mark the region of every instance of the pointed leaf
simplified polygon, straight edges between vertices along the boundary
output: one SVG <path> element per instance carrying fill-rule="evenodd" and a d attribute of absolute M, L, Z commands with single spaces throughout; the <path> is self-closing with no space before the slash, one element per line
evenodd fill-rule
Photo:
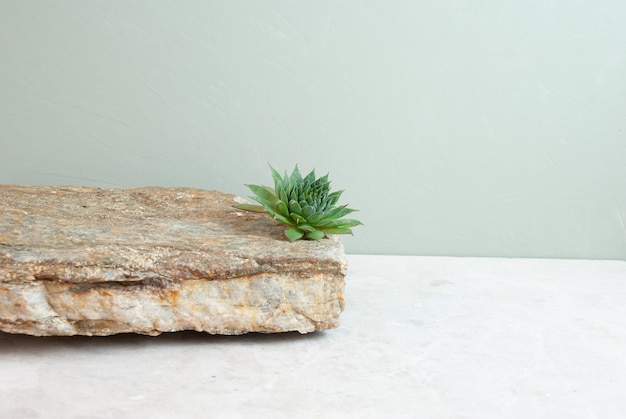
<path fill-rule="evenodd" d="M 290 177 L 294 184 L 298 184 L 302 182 L 302 178 L 297 163 L 293 171 L 292 172 L 291 177 Z"/>
<path fill-rule="evenodd" d="M 277 212 L 286 217 L 290 216 L 289 215 L 289 211 L 286 204 L 282 201 L 278 201 L 278 202 L 276 205 Z"/>
<path fill-rule="evenodd" d="M 235 206 L 236 208 L 248 211 L 256 212 L 260 212 L 261 213 L 266 212 L 264 207 L 260 205 L 242 203 Z"/>
<path fill-rule="evenodd" d="M 322 220 L 324 216 L 324 212 L 323 211 L 319 211 L 307 217 L 307 221 L 311 224 L 315 226 L 316 225 Z"/>
<path fill-rule="evenodd" d="M 292 228 L 285 230 L 285 232 L 284 233 L 290 241 L 294 241 L 299 239 L 303 237 L 304 234 L 305 233 L 296 228 Z"/>
<path fill-rule="evenodd" d="M 295 213 L 299 215 L 302 215 L 302 209 L 300 205 L 297 201 L 293 200 L 291 200 L 289 204 L 289 208 L 291 213 Z"/>
<path fill-rule="evenodd" d="M 274 208 L 269 206 L 264 206 L 264 208 L 269 215 L 273 218 L 275 216 L 276 212 Z"/>
<path fill-rule="evenodd" d="M 315 228 L 308 224 L 298 224 L 298 229 L 299 229 L 305 232 L 310 232 L 315 230 Z"/>
<path fill-rule="evenodd" d="M 328 228 L 322 230 L 327 234 L 352 234 L 352 230 L 349 228 Z"/>
<path fill-rule="evenodd" d="M 315 187 L 318 187 L 322 189 L 323 190 L 329 190 L 330 185 L 330 181 L 328 179 L 329 174 L 327 174 L 322 177 L 316 180 L 315 183 Z"/>
<path fill-rule="evenodd" d="M 246 185 L 252 192 L 260 198 L 270 202 L 276 202 L 277 198 L 274 192 L 271 188 L 265 186 L 253 185 Z"/>
<path fill-rule="evenodd" d="M 339 221 L 339 223 L 337 226 L 341 228 L 346 227 L 354 227 L 359 225 L 363 225 L 363 223 L 358 220 L 354 219 L 341 219 L 336 221 Z"/>
<path fill-rule="evenodd" d="M 269 212 L 270 214 L 275 211 L 275 207 L 274 203 L 263 199 L 257 196 L 248 197 L 264 206 L 265 210 Z"/>
<path fill-rule="evenodd" d="M 353 212 L 355 212 L 358 210 L 347 208 L 347 204 L 339 207 L 333 208 L 325 212 L 324 217 L 324 219 L 337 219 L 342 217 Z"/>
<path fill-rule="evenodd" d="M 306 224 L 306 220 L 303 217 L 296 213 L 291 213 L 290 215 L 292 219 L 297 223 L 295 224 Z"/>
<path fill-rule="evenodd" d="M 286 205 L 289 201 L 289 197 L 288 194 L 283 187 L 278 191 L 278 195 L 277 195 L 280 201 L 284 202 Z"/>
<path fill-rule="evenodd" d="M 304 183 L 313 183 L 315 179 L 315 170 L 313 169 L 304 179 Z"/>
<path fill-rule="evenodd" d="M 343 190 L 339 190 L 328 195 L 327 200 L 328 204 L 329 202 L 329 207 L 332 206 L 334 206 L 338 201 L 340 197 L 343 192 Z"/>
<path fill-rule="evenodd" d="M 287 173 L 287 171 L 284 172 L 283 183 L 283 187 L 286 191 L 288 195 L 289 193 L 290 195 L 292 187 L 290 184 L 290 178 Z"/>
<path fill-rule="evenodd" d="M 277 191 L 283 188 L 283 181 L 280 174 L 270 165 L 270 167 L 274 181 L 275 185 L 275 190 Z"/>
<path fill-rule="evenodd" d="M 317 230 L 313 230 L 313 231 L 308 232 L 304 235 L 309 239 L 316 240 L 319 240 L 325 237 L 325 233 L 323 231 Z"/>
<path fill-rule="evenodd" d="M 346 227 L 352 227 L 363 224 L 360 221 L 352 219 L 332 219 L 330 220 L 324 220 L 320 222 L 315 226 L 318 228 L 330 228 L 337 227 L 341 228 Z"/>
<path fill-rule="evenodd" d="M 315 208 L 309 205 L 305 205 L 307 206 L 302 207 L 302 214 L 306 219 L 310 221 L 309 218 L 310 217 L 315 213 Z"/>
<path fill-rule="evenodd" d="M 271 217 L 285 224 L 290 225 L 296 225 L 297 223 L 293 221 L 293 220 L 278 213 L 274 213 Z"/>

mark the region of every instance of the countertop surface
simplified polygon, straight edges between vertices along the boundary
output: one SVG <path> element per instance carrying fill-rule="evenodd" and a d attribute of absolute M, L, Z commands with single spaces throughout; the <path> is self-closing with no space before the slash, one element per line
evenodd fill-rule
<path fill-rule="evenodd" d="M 157 337 L 122 335 L 107 337 L 33 337 L 0 333 L 0 418 L 332 418 L 600 418 L 626 418 L 626 261 L 599 261 L 350 255 L 342 325 L 337 329 L 305 335 L 294 333 L 272 335 L 214 336 L 192 332 L 164 334 Z"/>

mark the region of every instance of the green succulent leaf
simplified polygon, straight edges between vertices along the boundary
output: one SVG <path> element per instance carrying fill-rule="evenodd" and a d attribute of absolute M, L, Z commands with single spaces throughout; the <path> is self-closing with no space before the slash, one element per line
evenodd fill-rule
<path fill-rule="evenodd" d="M 251 204 L 242 203 L 237 205 L 236 204 L 236 208 L 253 212 L 266 212 L 264 206 Z"/>
<path fill-rule="evenodd" d="M 317 240 L 319 240 L 325 237 L 325 233 L 319 230 L 312 230 L 314 231 L 307 232 L 305 235 L 308 239 Z"/>
<path fill-rule="evenodd" d="M 280 174 L 271 166 L 270 167 L 272 174 L 272 176 L 274 180 L 275 186 L 275 190 L 278 190 L 283 188 L 283 180 Z"/>
<path fill-rule="evenodd" d="M 311 221 L 311 217 L 315 212 L 315 207 L 314 207 L 310 205 L 307 205 L 302 207 L 302 214 L 310 223 Z"/>
<path fill-rule="evenodd" d="M 335 205 L 343 192 L 343 190 L 342 190 L 331 193 L 327 198 L 328 204 L 328 205 L 332 206 Z"/>
<path fill-rule="evenodd" d="M 298 224 L 298 229 L 303 231 L 307 233 L 314 231 L 316 229 L 311 226 L 307 224 Z"/>
<path fill-rule="evenodd" d="M 294 212 L 293 211 L 290 215 L 292 219 L 297 223 L 295 224 L 306 224 L 307 222 L 307 220 L 305 218 L 298 214 Z"/>
<path fill-rule="evenodd" d="M 330 182 L 328 174 L 316 179 L 315 169 L 303 177 L 297 165 L 289 175 L 286 170 L 283 176 L 270 165 L 271 174 L 274 181 L 274 188 L 256 185 L 246 185 L 256 196 L 250 197 L 262 205 L 240 204 L 236 208 L 258 212 L 265 212 L 276 220 L 289 226 L 285 231 L 286 237 L 292 241 L 301 239 L 320 240 L 330 234 L 352 234 L 352 227 L 362 225 L 360 221 L 352 219 L 343 219 L 344 216 L 356 211 L 344 205 L 336 206 L 343 191 L 330 192 Z"/>
<path fill-rule="evenodd" d="M 256 196 L 250 197 L 265 207 L 265 208 L 269 213 L 269 209 L 274 207 L 277 201 L 276 197 L 272 194 L 271 196 L 265 188 L 255 185 L 247 185 Z"/>
<path fill-rule="evenodd" d="M 246 185 L 257 197 L 270 202 L 276 202 L 276 196 L 275 192 L 271 188 L 264 186 L 254 185 L 250 184 Z"/>
<path fill-rule="evenodd" d="M 289 240 L 294 241 L 299 239 L 303 237 L 304 236 L 304 232 L 296 228 L 290 228 L 286 230 L 285 229 L 285 234 Z"/>
<path fill-rule="evenodd" d="M 324 220 L 316 224 L 316 227 L 332 228 L 337 227 L 352 227 L 363 224 L 360 221 L 352 219 L 331 219 L 329 220 Z"/>
<path fill-rule="evenodd" d="M 322 230 L 327 234 L 352 234 L 352 230 L 349 228 L 329 228 Z"/>
<path fill-rule="evenodd" d="M 322 220 L 324 216 L 324 212 L 322 211 L 318 211 L 307 217 L 308 222 L 312 224 L 312 225 L 316 225 Z"/>
<path fill-rule="evenodd" d="M 344 206 L 332 208 L 332 209 L 325 211 L 324 216 L 325 219 L 336 219 L 357 211 L 358 210 L 351 209 L 344 205 Z"/>
<path fill-rule="evenodd" d="M 277 220 L 283 223 L 284 224 L 291 225 L 295 225 L 298 224 L 289 218 L 282 215 L 278 213 L 275 213 L 272 217 Z"/>
<path fill-rule="evenodd" d="M 302 208 L 299 203 L 294 200 L 291 200 L 289 204 L 289 208 L 292 213 L 296 213 L 297 214 L 302 215 Z"/>
<path fill-rule="evenodd" d="M 277 212 L 284 216 L 285 217 L 289 217 L 290 212 L 287 206 L 284 201 L 279 201 L 276 206 L 277 210 Z"/>

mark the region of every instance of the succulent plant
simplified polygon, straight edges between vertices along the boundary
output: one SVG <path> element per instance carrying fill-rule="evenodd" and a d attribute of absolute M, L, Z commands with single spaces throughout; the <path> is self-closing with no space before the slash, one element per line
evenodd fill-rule
<path fill-rule="evenodd" d="M 341 218 L 358 210 L 350 209 L 345 205 L 335 206 L 343 191 L 330 192 L 330 182 L 327 175 L 316 179 L 314 169 L 303 178 L 296 164 L 290 176 L 286 171 L 283 177 L 270 165 L 275 188 L 250 184 L 246 185 L 256 196 L 250 197 L 262 205 L 244 204 L 236 205 L 241 209 L 258 212 L 265 212 L 275 219 L 289 226 L 285 231 L 287 238 L 292 241 L 303 239 L 319 240 L 330 234 L 352 234 L 351 228 L 363 224 L 359 221 L 354 219 Z"/>

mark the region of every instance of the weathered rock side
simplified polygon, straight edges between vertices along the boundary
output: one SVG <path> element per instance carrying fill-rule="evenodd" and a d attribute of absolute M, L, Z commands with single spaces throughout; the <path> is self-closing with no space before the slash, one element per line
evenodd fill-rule
<path fill-rule="evenodd" d="M 219 192 L 185 188 L 104 189 L 81 187 L 47 187 L 0 185 L 0 331 L 38 335 L 107 335 L 130 332 L 153 335 L 171 331 L 194 330 L 217 334 L 263 333 L 294 331 L 305 333 L 337 327 L 343 307 L 346 262 L 341 239 L 337 237 L 320 241 L 289 242 L 283 235 L 284 228 L 266 215 L 236 210 L 237 197 Z"/>

